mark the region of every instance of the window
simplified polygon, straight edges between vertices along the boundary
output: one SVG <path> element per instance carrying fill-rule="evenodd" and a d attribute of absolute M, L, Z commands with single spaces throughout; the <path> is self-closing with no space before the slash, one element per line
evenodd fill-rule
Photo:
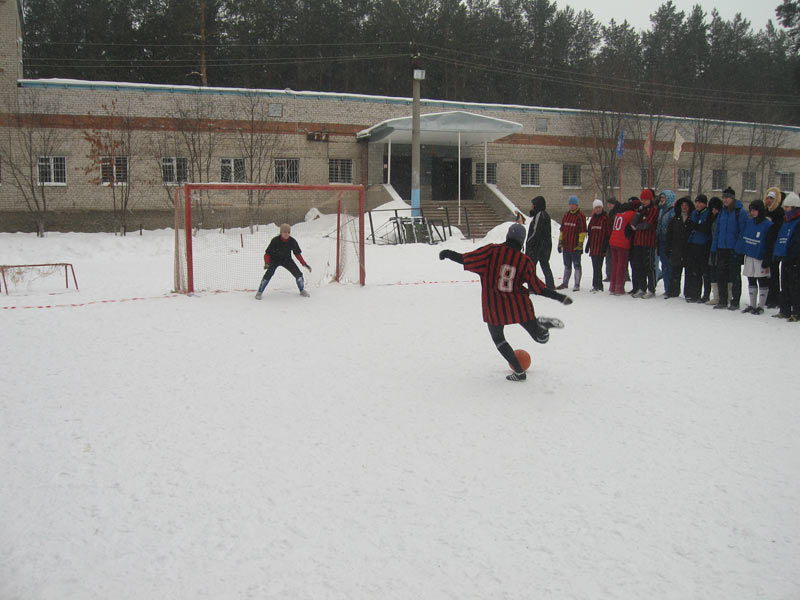
<path fill-rule="evenodd" d="M 642 189 L 651 187 L 650 180 L 650 173 L 649 168 L 642 168 L 641 171 L 640 186 Z M 657 169 L 654 169 L 652 180 L 653 187 L 657 183 L 659 173 Z"/>
<path fill-rule="evenodd" d="M 686 168 L 677 168 L 677 186 L 679 190 L 689 190 L 691 185 L 691 170 Z"/>
<path fill-rule="evenodd" d="M 183 183 L 188 181 L 188 159 L 184 157 L 165 157 L 161 158 L 162 177 L 163 184 L 174 184 Z"/>
<path fill-rule="evenodd" d="M 62 156 L 49 157 L 45 156 L 38 159 L 38 181 L 39 185 L 66 185 L 66 157 Z"/>
<path fill-rule="evenodd" d="M 548 132 L 548 122 L 546 118 L 536 118 L 536 123 L 535 127 L 537 132 Z"/>
<path fill-rule="evenodd" d="M 484 162 L 477 162 L 475 171 L 476 175 L 476 184 L 484 183 L 495 184 L 497 183 L 497 167 L 496 163 L 488 163 L 488 169 L 486 175 L 486 179 L 484 180 Z"/>
<path fill-rule="evenodd" d="M 713 169 L 712 172 L 712 190 L 724 190 L 727 186 L 727 171 L 722 169 Z"/>
<path fill-rule="evenodd" d="M 268 113 L 269 117 L 276 118 L 281 118 L 283 115 L 283 105 L 279 103 L 270 103 L 268 109 Z"/>
<path fill-rule="evenodd" d="M 247 182 L 244 158 L 222 158 L 221 162 L 220 181 L 224 183 L 238 183 Z"/>
<path fill-rule="evenodd" d="M 352 183 L 352 159 L 329 159 L 329 183 Z"/>
<path fill-rule="evenodd" d="M 612 169 L 605 165 L 602 169 L 602 178 L 601 183 L 604 189 L 612 188 L 619 188 L 619 170 L 616 168 Z"/>
<path fill-rule="evenodd" d="M 742 173 L 742 188 L 744 192 L 753 192 L 757 191 L 757 179 L 755 171 L 746 171 Z"/>
<path fill-rule="evenodd" d="M 116 157 L 101 157 L 101 182 L 105 185 L 113 184 L 118 185 L 124 185 L 128 183 L 128 156 L 118 156 Z"/>
<path fill-rule="evenodd" d="M 782 191 L 794 191 L 794 172 L 779 172 L 779 176 L 780 180 L 779 186 Z"/>
<path fill-rule="evenodd" d="M 581 187 L 581 169 L 580 165 L 568 164 L 564 164 L 562 171 L 562 183 L 563 187 Z"/>
<path fill-rule="evenodd" d="M 540 186 L 540 173 L 539 164 L 533 163 L 525 163 L 521 165 L 521 171 L 520 176 L 521 182 L 521 186 Z"/>
<path fill-rule="evenodd" d="M 299 183 L 299 159 L 294 159 L 282 158 L 280 159 L 275 159 L 274 173 L 275 183 L 280 184 L 286 184 Z"/>

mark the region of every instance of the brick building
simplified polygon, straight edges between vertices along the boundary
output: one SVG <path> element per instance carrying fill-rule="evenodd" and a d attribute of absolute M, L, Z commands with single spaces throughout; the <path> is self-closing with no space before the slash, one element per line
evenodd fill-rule
<path fill-rule="evenodd" d="M 361 183 L 367 187 L 368 208 L 396 197 L 410 198 L 410 145 L 401 123 L 411 116 L 412 99 L 331 93 L 155 85 L 66 80 L 33 80 L 23 78 L 21 14 L 16 0 L 0 0 L 0 231 L 35 230 L 33 215 L 46 201 L 48 229 L 97 230 L 115 228 L 114 212 L 124 205 L 129 226 L 164 227 L 172 224 L 172 196 L 181 181 L 286 183 L 309 184 Z M 586 208 L 594 197 L 635 195 L 650 179 L 650 158 L 645 151 L 647 135 L 653 130 L 653 188 L 676 189 L 679 195 L 702 191 L 709 195 L 731 184 L 745 202 L 759 197 L 771 184 L 792 191 L 800 157 L 800 128 L 678 118 L 599 114 L 575 110 L 422 99 L 423 128 L 421 158 L 421 200 L 455 205 L 459 199 L 487 203 L 500 218 L 509 219 L 515 207 L 527 213 L 532 196 L 545 195 L 552 214 L 557 216 L 574 193 Z M 324 209 L 330 198 L 323 195 L 273 194 L 259 205 L 264 220 L 299 220 L 311 205 Z M 617 139 L 603 139 L 590 133 L 601 123 L 626 129 L 621 171 L 616 154 Z M 214 214 L 207 217 L 208 227 L 226 219 L 232 226 L 244 216 Z M 427 130 L 425 122 L 455 112 L 461 116 Z M 687 140 L 677 161 L 673 160 L 675 130 Z"/>

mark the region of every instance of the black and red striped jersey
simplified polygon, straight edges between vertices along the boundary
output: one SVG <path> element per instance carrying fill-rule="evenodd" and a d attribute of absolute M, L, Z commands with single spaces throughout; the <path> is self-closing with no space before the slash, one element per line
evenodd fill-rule
<path fill-rule="evenodd" d="M 651 247 L 656 247 L 657 243 L 656 236 L 659 211 L 657 204 L 651 202 L 650 206 L 646 207 L 642 205 L 637 213 L 639 218 L 633 238 L 632 243 L 633 246 Z"/>
<path fill-rule="evenodd" d="M 483 317 L 484 321 L 493 325 L 503 325 L 526 322 L 536 317 L 530 297 L 530 293 L 540 294 L 546 285 L 536 276 L 535 265 L 529 257 L 505 244 L 490 244 L 463 255 L 464 269 L 479 275 L 481 280 Z"/>
<path fill-rule="evenodd" d="M 599 256 L 604 254 L 606 248 L 611 234 L 611 224 L 607 213 L 603 212 L 598 215 L 593 213 L 589 221 L 588 228 L 590 256 Z"/>

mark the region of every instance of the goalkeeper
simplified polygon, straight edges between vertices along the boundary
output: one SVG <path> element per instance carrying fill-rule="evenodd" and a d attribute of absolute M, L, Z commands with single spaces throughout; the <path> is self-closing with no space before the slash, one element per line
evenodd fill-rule
<path fill-rule="evenodd" d="M 296 256 L 301 265 L 311 272 L 311 267 L 303 258 L 298 242 L 290 235 L 291 229 L 290 225 L 285 223 L 280 226 L 280 235 L 273 238 L 266 249 L 264 256 L 264 265 L 265 271 L 255 297 L 258 301 L 262 298 L 262 294 L 278 267 L 282 266 L 291 272 L 295 279 L 301 295 L 305 297 L 311 296 L 305 289 L 304 278 L 299 268 L 292 258 L 292 253 Z"/>

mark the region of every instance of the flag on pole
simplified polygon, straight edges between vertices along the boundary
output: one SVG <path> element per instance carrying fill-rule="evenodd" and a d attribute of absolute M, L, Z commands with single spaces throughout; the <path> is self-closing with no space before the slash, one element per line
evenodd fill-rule
<path fill-rule="evenodd" d="M 673 153 L 673 157 L 676 162 L 679 158 L 680 154 L 682 150 L 682 147 L 685 142 L 684 138 L 680 134 L 676 127 L 675 132 L 675 139 Z"/>
<path fill-rule="evenodd" d="M 617 157 L 622 157 L 624 150 L 624 129 L 621 129 L 618 140 L 616 151 Z"/>
<path fill-rule="evenodd" d="M 649 158 L 652 158 L 653 151 L 652 130 L 651 128 L 648 135 L 648 138 L 645 144 L 644 149 L 646 153 Z"/>

